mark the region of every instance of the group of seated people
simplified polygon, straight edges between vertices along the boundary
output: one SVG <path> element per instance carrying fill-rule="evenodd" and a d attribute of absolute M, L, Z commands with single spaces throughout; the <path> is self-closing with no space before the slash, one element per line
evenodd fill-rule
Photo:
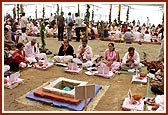
<path fill-rule="evenodd" d="M 129 47 L 123 58 L 121 60 L 120 57 L 119 53 L 115 48 L 114 43 L 110 42 L 109 44 L 108 42 L 108 47 L 104 52 L 104 54 L 103 59 L 97 62 L 92 61 L 93 55 L 92 49 L 88 44 L 88 40 L 87 38 L 83 38 L 81 43 L 78 47 L 75 54 L 74 51 L 73 46 L 69 44 L 69 42 L 66 38 L 63 42 L 60 48 L 59 49 L 58 54 L 54 56 L 54 58 L 55 62 L 64 63 L 73 62 L 79 64 L 86 64 L 86 66 L 95 67 L 101 66 L 102 67 L 108 67 L 110 71 L 126 70 L 133 69 L 139 69 L 141 68 L 140 63 L 140 58 L 139 54 L 135 49 L 134 47 Z M 14 52 L 7 62 L 11 71 L 19 71 L 20 68 L 26 68 L 29 64 L 38 63 L 38 61 L 42 59 L 42 60 L 47 59 L 47 57 L 45 53 L 40 53 L 39 49 L 37 45 L 37 41 L 36 38 L 32 38 L 30 42 L 29 42 L 25 45 L 22 43 L 18 43 L 16 46 L 17 49 Z M 161 78 L 157 80 L 152 80 L 151 83 L 151 90 L 154 94 L 159 95 L 163 95 L 164 93 L 164 82 L 163 65 L 162 63 L 159 67 L 158 71 L 154 73 L 156 77 L 157 76 L 161 76 Z M 157 109 L 161 106 L 157 104 L 155 105 Z"/>
<path fill-rule="evenodd" d="M 142 27 L 136 26 L 127 26 L 126 31 L 122 32 L 122 25 L 114 26 L 110 25 L 105 23 L 104 26 L 104 33 L 103 37 L 108 39 L 111 40 L 121 40 L 125 41 L 129 39 L 132 42 L 161 42 L 161 41 L 163 34 L 163 27 L 164 26 L 160 25 L 156 28 L 154 27 L 150 27 L 152 28 L 146 27 L 144 24 Z"/>
<path fill-rule="evenodd" d="M 26 68 L 28 65 L 29 64 L 35 63 L 39 61 L 41 59 L 46 59 L 47 57 L 45 53 L 40 53 L 39 49 L 37 45 L 37 41 L 36 38 L 32 38 L 31 42 L 30 40 L 25 46 L 23 43 L 17 43 L 16 48 L 16 49 L 8 59 L 6 62 L 6 64 L 10 66 L 10 70 L 13 71 L 19 71 L 20 68 Z"/>
<path fill-rule="evenodd" d="M 91 47 L 88 45 L 88 41 L 87 37 L 82 39 L 82 43 L 77 49 L 75 54 L 72 46 L 70 45 L 68 40 L 66 38 L 63 42 L 63 43 L 59 49 L 58 54 L 54 56 L 54 60 L 57 62 L 66 63 L 71 61 L 78 64 L 86 63 L 90 64 L 87 66 L 106 66 L 110 68 L 110 70 L 119 70 L 121 69 L 126 70 L 136 68 L 140 68 L 139 63 L 140 65 L 140 57 L 133 47 L 128 48 L 128 52 L 126 53 L 121 61 L 119 54 L 119 52 L 115 49 L 114 44 L 115 43 L 109 43 L 108 46 L 109 48 L 106 49 L 104 53 L 103 59 L 98 62 L 96 62 L 92 60 L 93 56 L 93 52 Z M 19 67 L 23 68 L 27 66 L 27 64 L 38 62 L 38 60 L 42 59 L 46 59 L 47 57 L 45 53 L 41 53 L 37 45 L 37 41 L 36 38 L 32 38 L 32 40 L 25 45 L 23 43 L 19 43 L 16 45 L 16 49 L 12 55 L 7 61 L 7 64 L 11 66 L 11 69 L 13 69 L 17 71 L 19 68 Z"/>
<path fill-rule="evenodd" d="M 100 66 L 104 67 L 105 66 L 109 67 L 109 69 L 113 71 L 114 70 L 127 70 L 135 68 L 140 69 L 140 58 L 139 54 L 135 49 L 134 47 L 130 47 L 128 48 L 128 52 L 126 53 L 121 61 L 119 53 L 116 49 L 115 50 L 114 43 L 108 43 L 108 48 L 104 52 L 104 54 L 103 59 L 102 59 L 97 62 L 94 61 L 96 60 L 92 60 L 93 56 L 92 48 L 88 45 L 88 39 L 84 38 L 82 40 L 82 44 L 77 48 L 76 53 L 77 54 L 74 54 L 74 50 L 72 46 L 70 45 L 68 40 L 64 40 L 64 41 L 60 48 L 58 53 L 54 58 L 56 62 L 66 63 L 66 61 L 73 61 L 73 62 L 78 64 L 87 63 L 89 67 L 90 66 Z"/>

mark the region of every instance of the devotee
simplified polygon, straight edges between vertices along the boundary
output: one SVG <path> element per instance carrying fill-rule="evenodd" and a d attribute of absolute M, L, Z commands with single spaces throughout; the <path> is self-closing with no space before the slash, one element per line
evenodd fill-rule
<path fill-rule="evenodd" d="M 93 56 L 92 48 L 88 45 L 88 39 L 87 38 L 83 38 L 82 40 L 82 44 L 78 46 L 78 48 L 76 54 L 76 58 L 73 59 L 73 62 L 77 63 L 80 62 L 84 63 L 88 61 L 90 61 Z"/>
<path fill-rule="evenodd" d="M 164 72 L 162 71 L 158 72 L 156 72 L 155 75 L 156 79 L 151 81 L 150 84 L 151 82 L 151 90 L 154 94 L 159 95 L 163 95 L 164 93 Z M 158 78 L 159 78 L 159 79 L 158 80 Z"/>
<path fill-rule="evenodd" d="M 10 67 L 10 70 L 13 71 L 19 71 L 19 68 L 23 68 L 27 67 L 28 62 L 29 63 L 26 59 L 25 56 L 25 51 L 23 50 L 24 46 L 24 44 L 22 43 L 18 43 L 16 47 L 17 48 L 14 53 L 13 53 L 11 57 L 7 62 L 7 63 Z"/>
<path fill-rule="evenodd" d="M 144 42 L 151 42 L 152 38 L 151 40 L 151 36 L 149 32 L 149 31 L 146 30 L 144 36 Z"/>
<path fill-rule="evenodd" d="M 129 27 L 127 32 L 125 32 L 124 37 L 123 37 L 126 43 L 132 43 L 132 39 L 133 35 L 132 36 L 131 27 L 130 29 Z"/>
<path fill-rule="evenodd" d="M 8 25 L 6 25 L 4 29 L 4 47 L 6 47 L 6 49 L 11 50 L 15 50 L 16 48 L 16 43 L 13 41 L 12 40 L 10 26 Z"/>
<path fill-rule="evenodd" d="M 80 28 L 82 24 L 82 21 L 78 13 L 75 13 L 75 18 L 76 16 L 75 20 L 75 24 L 74 22 L 76 34 L 77 38 L 76 37 L 76 42 L 79 42 L 80 40 Z"/>
<path fill-rule="evenodd" d="M 46 59 L 47 58 L 45 53 L 40 53 L 37 43 L 37 39 L 36 38 L 32 38 L 31 41 L 26 44 L 24 50 L 25 50 L 25 54 L 27 59 L 30 63 L 34 62 L 38 62 L 38 60 L 42 59 Z"/>
<path fill-rule="evenodd" d="M 25 13 L 23 11 L 21 19 L 20 22 L 21 20 L 21 26 L 22 36 L 22 40 L 23 44 L 25 39 L 26 39 L 28 43 L 27 33 L 26 35 L 26 33 L 28 21 L 26 17 L 25 18 Z"/>
<path fill-rule="evenodd" d="M 157 95 L 155 98 L 155 103 L 152 107 L 152 109 L 151 107 L 152 111 L 164 111 L 165 107 L 164 106 L 165 101 L 164 103 L 165 99 L 164 95 Z"/>
<path fill-rule="evenodd" d="M 66 17 L 66 21 L 67 27 L 66 25 L 67 31 L 67 38 L 70 42 L 71 40 L 71 36 L 72 30 L 72 26 L 68 25 L 70 22 L 73 22 L 73 20 L 71 16 L 71 12 L 69 12 L 68 15 L 67 19 Z"/>
<path fill-rule="evenodd" d="M 109 43 L 108 46 L 109 48 L 105 50 L 104 55 L 104 59 L 95 66 L 100 66 L 104 67 L 102 66 L 109 67 L 109 69 L 113 71 L 114 70 L 119 70 L 120 68 L 120 64 L 121 66 L 120 60 L 119 53 L 116 51 L 113 43 Z"/>
<path fill-rule="evenodd" d="M 140 62 L 140 57 L 138 52 L 134 50 L 136 49 L 133 47 L 129 47 L 128 50 L 128 52 L 126 52 L 122 60 L 121 67 L 122 70 L 137 69 L 135 68 L 140 69 L 140 64 L 139 66 Z"/>
<path fill-rule="evenodd" d="M 54 56 L 54 60 L 57 62 L 62 62 L 66 63 L 71 61 L 74 55 L 74 50 L 72 46 L 70 45 L 68 40 L 66 38 L 63 43 L 59 49 L 58 55 L 56 56 Z"/>
<path fill-rule="evenodd" d="M 58 28 L 58 39 L 59 41 L 63 41 L 63 36 L 65 23 L 63 15 L 64 15 L 64 12 L 61 12 L 61 14 L 58 18 L 57 20 Z"/>

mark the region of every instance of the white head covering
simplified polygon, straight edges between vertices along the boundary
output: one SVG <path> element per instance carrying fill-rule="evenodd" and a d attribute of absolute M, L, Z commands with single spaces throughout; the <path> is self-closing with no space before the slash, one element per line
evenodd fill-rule
<path fill-rule="evenodd" d="M 4 26 L 9 30 L 11 30 L 11 26 L 9 25 Z"/>

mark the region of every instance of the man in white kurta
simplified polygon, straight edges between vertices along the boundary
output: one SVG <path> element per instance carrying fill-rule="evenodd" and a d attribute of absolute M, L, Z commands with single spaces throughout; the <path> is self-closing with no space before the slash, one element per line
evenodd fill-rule
<path fill-rule="evenodd" d="M 126 52 L 122 60 L 121 67 L 122 70 L 136 69 L 140 69 L 140 64 L 139 66 L 140 62 L 140 57 L 138 52 L 136 51 L 135 50 L 133 47 L 129 47 L 128 50 L 127 54 Z"/>
<path fill-rule="evenodd" d="M 32 38 L 32 40 L 26 44 L 24 49 L 25 51 L 26 58 L 30 63 L 35 62 L 36 62 L 41 59 L 44 58 L 42 59 L 46 59 L 47 58 L 45 53 L 40 53 L 39 49 L 37 45 L 37 41 L 36 38 Z"/>
<path fill-rule="evenodd" d="M 89 61 L 91 61 L 91 59 L 93 56 L 92 48 L 87 44 L 88 42 L 87 38 L 83 38 L 82 40 L 82 44 L 78 47 L 76 54 L 76 58 L 75 58 L 72 60 L 76 63 L 80 62 L 81 63 L 85 63 Z"/>

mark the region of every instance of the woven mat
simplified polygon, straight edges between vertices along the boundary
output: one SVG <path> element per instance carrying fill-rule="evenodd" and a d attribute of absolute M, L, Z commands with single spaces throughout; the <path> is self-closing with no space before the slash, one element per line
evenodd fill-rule
<path fill-rule="evenodd" d="M 72 110 L 61 108 L 53 107 L 49 105 L 45 104 L 41 102 L 31 100 L 26 98 L 26 96 L 29 92 L 20 97 L 16 99 L 16 101 L 25 105 L 28 105 L 29 106 L 41 108 L 42 110 L 49 111 L 70 111 Z M 94 109 L 102 97 L 106 92 L 109 88 L 109 86 L 101 86 L 102 88 L 98 93 L 92 100 L 88 105 L 87 107 L 87 111 L 94 111 Z M 45 85 L 46 84 L 48 83 L 46 83 L 41 86 L 33 90 L 33 91 Z"/>

